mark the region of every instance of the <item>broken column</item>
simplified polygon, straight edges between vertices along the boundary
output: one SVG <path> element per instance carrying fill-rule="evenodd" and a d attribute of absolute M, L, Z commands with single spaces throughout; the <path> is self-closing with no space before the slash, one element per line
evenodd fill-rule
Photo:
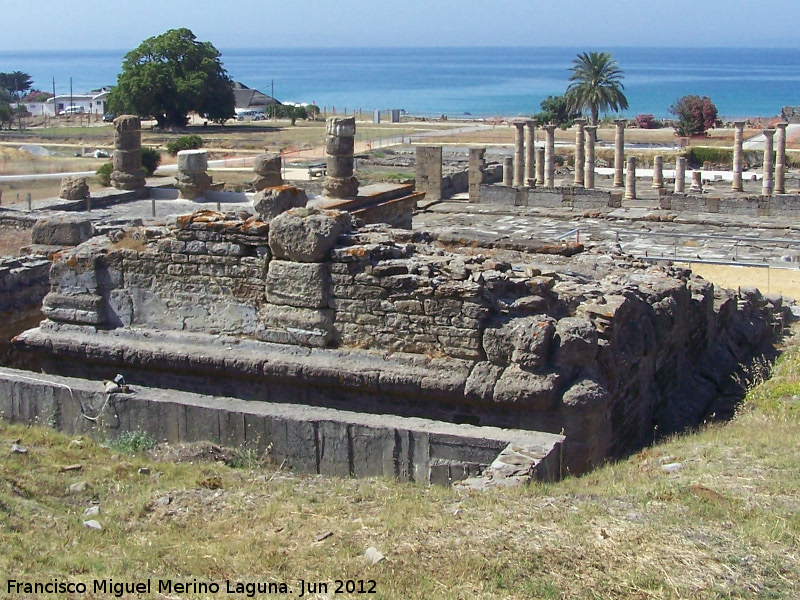
<path fill-rule="evenodd" d="M 442 160 L 443 150 L 441 146 L 416 146 L 416 190 L 425 193 L 428 200 L 442 200 Z"/>
<path fill-rule="evenodd" d="M 203 195 L 211 186 L 211 178 L 206 172 L 208 167 L 207 154 L 205 150 L 194 149 L 178 151 L 177 160 L 178 172 L 176 176 L 176 186 L 180 192 L 180 197 L 184 199 L 195 199 Z"/>
<path fill-rule="evenodd" d="M 732 187 L 732 191 L 743 192 L 743 182 L 742 178 L 743 164 L 743 129 L 746 122 L 738 121 L 733 123 L 735 128 L 734 135 L 733 164 L 732 167 L 733 172 Z"/>
<path fill-rule="evenodd" d="M 326 195 L 333 198 L 351 198 L 357 196 L 359 183 L 354 174 L 354 141 L 356 129 L 355 117 L 331 117 L 327 120 L 326 131 L 327 176 L 323 186 Z"/>
<path fill-rule="evenodd" d="M 785 194 L 786 154 L 786 130 L 789 123 L 783 122 L 776 124 L 777 131 L 776 140 L 776 159 L 775 170 L 774 193 L 779 194 Z"/>
<path fill-rule="evenodd" d="M 515 128 L 515 141 L 514 168 L 513 185 L 517 187 L 524 187 L 525 169 L 524 124 L 524 121 L 515 121 L 513 124 Z"/>
<path fill-rule="evenodd" d="M 676 194 L 680 194 L 684 193 L 685 187 L 686 159 L 685 157 L 678 157 L 676 161 L 675 180 L 674 190 Z"/>
<path fill-rule="evenodd" d="M 614 121 L 616 126 L 615 139 L 614 178 L 614 187 L 623 187 L 624 144 L 624 134 L 626 123 L 626 119 L 618 119 Z"/>
<path fill-rule="evenodd" d="M 254 158 L 253 169 L 254 173 L 253 184 L 256 192 L 263 190 L 268 187 L 282 186 L 284 182 L 282 176 L 282 162 L 280 154 L 260 154 Z"/>
<path fill-rule="evenodd" d="M 468 176 L 469 196 L 469 202 L 474 203 L 480 202 L 480 187 L 483 181 L 485 166 L 485 148 L 469 148 Z"/>
<path fill-rule="evenodd" d="M 584 185 L 586 189 L 594 189 L 595 185 L 595 146 L 597 126 L 585 126 L 585 155 L 584 178 Z"/>
<path fill-rule="evenodd" d="M 146 182 L 142 168 L 141 149 L 141 122 L 138 116 L 132 115 L 121 115 L 114 120 L 115 133 L 114 138 L 113 169 L 110 177 L 111 185 L 117 189 L 126 190 L 138 190 L 144 188 Z"/>
<path fill-rule="evenodd" d="M 544 175 L 545 173 L 545 148 L 535 148 L 536 162 L 536 180 L 535 182 L 538 187 L 544 185 L 545 179 Z"/>
<path fill-rule="evenodd" d="M 774 175 L 773 171 L 774 167 L 773 151 L 774 151 L 773 137 L 775 133 L 775 129 L 763 129 L 763 133 L 765 138 L 763 161 L 763 172 L 762 195 L 767 196 L 772 195 L 774 187 Z"/>
<path fill-rule="evenodd" d="M 554 187 L 555 179 L 555 149 L 554 132 L 557 125 L 547 125 L 545 128 L 546 134 L 545 157 L 545 186 L 550 188 Z"/>
<path fill-rule="evenodd" d="M 503 174 L 502 185 L 510 188 L 513 184 L 513 157 L 503 157 Z"/>
<path fill-rule="evenodd" d="M 690 193 L 703 193 L 702 178 L 702 171 L 698 170 L 692 171 L 692 181 L 690 189 Z"/>
<path fill-rule="evenodd" d="M 654 157 L 653 177 L 652 186 L 654 188 L 660 190 L 664 188 L 663 167 L 663 157 L 660 155 Z"/>
<path fill-rule="evenodd" d="M 531 119 L 525 121 L 526 129 L 526 135 L 525 146 L 526 150 L 525 171 L 525 185 L 529 187 L 534 187 L 536 183 L 535 170 L 535 129 L 536 121 Z"/>
<path fill-rule="evenodd" d="M 584 186 L 585 155 L 585 137 L 584 128 L 587 123 L 587 119 L 576 119 L 575 122 L 576 127 L 575 156 L 574 186 Z"/>
<path fill-rule="evenodd" d="M 636 199 L 636 158 L 632 156 L 627 159 L 626 183 L 625 198 L 627 200 L 631 200 Z"/>

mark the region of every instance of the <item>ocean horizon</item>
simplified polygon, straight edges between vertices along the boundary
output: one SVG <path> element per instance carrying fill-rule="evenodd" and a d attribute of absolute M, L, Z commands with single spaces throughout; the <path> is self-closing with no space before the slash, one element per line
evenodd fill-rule
<path fill-rule="evenodd" d="M 565 93 L 573 58 L 586 48 L 489 47 L 387 48 L 219 48 L 223 65 L 231 78 L 286 102 L 307 102 L 338 110 L 402 109 L 417 116 L 481 117 L 530 115 L 540 110 L 539 103 L 548 96 Z M 653 114 L 659 118 L 669 117 L 668 108 L 677 98 L 689 94 L 711 97 L 723 118 L 779 115 L 783 106 L 800 105 L 800 48 L 620 48 L 602 49 L 612 52 L 624 74 L 624 85 L 630 108 L 620 115 Z M 0 71 L 22 71 L 31 75 L 35 88 L 52 92 L 54 80 L 58 95 L 71 92 L 80 93 L 115 84 L 126 50 L 64 50 L 0 52 Z"/>

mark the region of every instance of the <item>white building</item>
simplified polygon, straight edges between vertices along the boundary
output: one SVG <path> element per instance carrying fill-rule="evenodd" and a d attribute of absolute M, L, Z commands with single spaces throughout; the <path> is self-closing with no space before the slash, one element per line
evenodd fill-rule
<path fill-rule="evenodd" d="M 93 90 L 87 93 L 79 94 L 62 94 L 58 95 L 54 98 L 50 98 L 45 102 L 33 102 L 23 103 L 30 114 L 36 116 L 42 115 L 55 116 L 74 107 L 70 112 L 82 113 L 85 114 L 91 113 L 102 116 L 107 110 L 106 103 L 107 95 L 111 88 L 106 87 L 98 90 Z"/>

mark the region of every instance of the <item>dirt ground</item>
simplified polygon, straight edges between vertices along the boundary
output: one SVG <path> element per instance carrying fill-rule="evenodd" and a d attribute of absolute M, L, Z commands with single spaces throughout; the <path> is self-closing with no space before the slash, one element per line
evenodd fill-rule
<path fill-rule="evenodd" d="M 800 299 L 800 268 L 764 268 L 701 264 L 689 264 L 692 271 L 719 286 L 735 290 L 740 287 L 752 286 L 757 288 L 764 294 L 780 294 L 787 298 Z"/>

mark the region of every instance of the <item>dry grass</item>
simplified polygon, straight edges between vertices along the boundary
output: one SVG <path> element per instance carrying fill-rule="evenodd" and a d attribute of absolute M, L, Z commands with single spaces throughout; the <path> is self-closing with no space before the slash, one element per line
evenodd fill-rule
<path fill-rule="evenodd" d="M 18 256 L 21 247 L 31 245 L 31 230 L 23 228 L 10 226 L 0 226 L 0 256 Z"/>
<path fill-rule="evenodd" d="M 781 361 L 772 380 L 750 393 L 748 403 L 733 422 L 706 426 L 697 434 L 681 436 L 581 478 L 513 490 L 477 493 L 375 480 L 336 479 L 285 474 L 276 467 L 236 470 L 217 463 L 154 462 L 143 456 L 120 455 L 89 440 L 73 440 L 43 428 L 0 424 L 0 447 L 6 452 L 16 438 L 28 449 L 27 454 L 7 454 L 0 472 L 0 571 L 10 578 L 38 581 L 54 579 L 90 582 L 96 577 L 135 582 L 150 577 L 205 581 L 285 581 L 299 595 L 299 581 L 376 580 L 377 598 L 431 599 L 613 598 L 634 599 L 702 598 L 788 598 L 800 595 L 800 461 L 795 450 L 800 443 L 800 357 L 794 353 Z M 91 505 L 100 505 L 101 532 L 82 527 L 82 512 Z M 388 557 L 385 563 L 369 566 L 361 556 L 369 545 L 376 547 Z M 68 494 L 68 485 L 86 480 L 90 487 L 82 493 Z M 680 471 L 666 474 L 661 467 L 667 463 L 681 463 Z M 59 466 L 81 464 L 81 471 L 60 471 Z M 333 535 L 319 542 L 317 536 L 330 530 Z M 184 593 L 174 598 L 212 597 Z"/>

